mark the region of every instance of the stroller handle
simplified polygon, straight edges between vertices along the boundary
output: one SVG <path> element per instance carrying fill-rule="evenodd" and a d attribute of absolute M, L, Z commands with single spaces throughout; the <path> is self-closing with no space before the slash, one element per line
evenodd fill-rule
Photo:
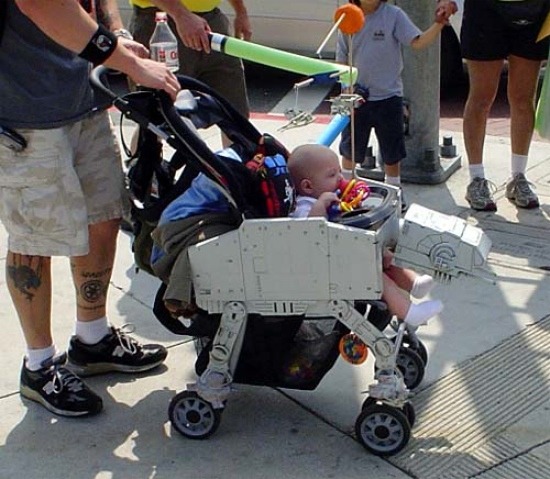
<path fill-rule="evenodd" d="M 116 71 L 106 67 L 102 65 L 99 65 L 92 70 L 90 74 L 90 82 L 92 86 L 109 97 L 113 101 L 117 99 L 118 95 L 111 90 L 106 84 L 105 77 L 110 73 Z"/>

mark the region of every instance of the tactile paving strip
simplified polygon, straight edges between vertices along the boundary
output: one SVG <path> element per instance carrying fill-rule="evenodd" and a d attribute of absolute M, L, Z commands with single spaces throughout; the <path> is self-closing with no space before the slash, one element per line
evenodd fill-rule
<path fill-rule="evenodd" d="M 550 315 L 506 340 L 493 349 L 465 363 L 448 375 L 417 394 L 412 401 L 417 413 L 417 419 L 410 442 L 404 450 L 388 459 L 391 463 L 421 479 L 461 479 L 475 477 L 486 479 L 549 479 L 550 462 L 530 454 L 522 454 L 517 446 L 499 436 L 505 429 L 548 401 L 550 384 Z"/>

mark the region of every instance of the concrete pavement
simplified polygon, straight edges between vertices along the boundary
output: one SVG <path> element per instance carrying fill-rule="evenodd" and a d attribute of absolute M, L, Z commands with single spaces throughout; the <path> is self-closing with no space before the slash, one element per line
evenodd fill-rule
<path fill-rule="evenodd" d="M 458 215 L 483 228 L 494 242 L 488 265 L 497 276 L 496 285 L 472 278 L 436 287 L 432 294 L 446 303 L 444 312 L 419 332 L 430 354 L 425 379 L 412 401 L 418 414 L 410 443 L 399 455 L 385 459 L 369 455 L 352 436 L 353 426 L 364 397 L 361 393 L 372 378 L 372 361 L 356 367 L 339 360 L 314 392 L 292 391 L 239 385 L 229 401 L 218 431 L 207 441 L 191 441 L 172 431 L 167 418 L 168 402 L 193 379 L 194 349 L 188 338 L 172 335 L 153 318 L 151 307 L 158 281 L 143 272 L 135 273 L 128 234 L 120 234 L 118 252 L 109 298 L 110 318 L 115 325 L 132 322 L 140 339 L 165 343 L 170 350 L 166 365 L 149 374 L 134 376 L 114 374 L 88 379 L 89 384 L 104 398 L 105 412 L 93 419 L 60 419 L 33 403 L 23 402 L 18 395 L 18 376 L 25 344 L 2 278 L 0 301 L 2 370 L 0 377 L 0 478 L 199 478 L 300 478 L 367 477 L 371 479 L 410 478 L 548 479 L 550 475 L 550 304 L 548 300 L 550 261 L 550 143 L 536 140 L 531 149 L 528 178 L 535 183 L 542 205 L 538 211 L 519 211 L 502 195 L 509 169 L 509 140 L 501 135 L 487 137 L 486 173 L 497 186 L 498 213 L 472 213 L 463 197 L 469 178 L 464 166 L 441 185 L 405 185 L 408 200 L 448 214 Z M 53 311 L 55 339 L 64 348 L 72 331 L 73 296 L 67 260 L 55 258 Z M 263 115 L 252 120 L 260 130 L 273 133 L 289 148 L 315 140 L 325 125 L 319 121 L 302 128 L 278 132 L 283 118 Z M 452 133 L 460 153 L 464 152 L 461 134 L 441 124 L 441 134 Z M 208 130 L 203 136 L 214 148 L 219 145 L 218 131 Z M 0 251 L 5 255 L 6 237 L 0 228 Z"/>

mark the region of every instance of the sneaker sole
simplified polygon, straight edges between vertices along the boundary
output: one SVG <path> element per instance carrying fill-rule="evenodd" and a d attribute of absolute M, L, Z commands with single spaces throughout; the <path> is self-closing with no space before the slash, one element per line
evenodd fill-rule
<path fill-rule="evenodd" d="M 471 209 L 475 210 L 476 211 L 495 212 L 497 211 L 497 207 L 495 203 L 491 203 L 482 208 L 478 208 L 474 207 L 470 201 L 466 196 L 465 199 L 468 203 Z"/>
<path fill-rule="evenodd" d="M 109 363 L 95 363 L 83 365 L 73 362 L 69 359 L 67 366 L 73 373 L 79 376 L 84 377 L 112 372 L 131 373 L 139 373 L 148 371 L 159 366 L 164 362 L 165 358 L 151 364 L 139 366 L 124 365 Z"/>
<path fill-rule="evenodd" d="M 539 208 L 541 204 L 537 201 L 532 201 L 530 202 L 526 205 L 521 205 L 517 203 L 515 197 L 507 197 L 507 199 L 517 207 L 519 208 L 526 209 L 532 209 Z"/>
<path fill-rule="evenodd" d="M 57 415 L 65 417 L 78 417 L 89 416 L 97 414 L 102 410 L 102 406 L 98 411 L 70 411 L 59 409 L 53 406 L 48 402 L 38 393 L 34 390 L 26 386 L 20 386 L 20 395 L 24 398 L 40 404 L 46 409 L 51 412 Z"/>

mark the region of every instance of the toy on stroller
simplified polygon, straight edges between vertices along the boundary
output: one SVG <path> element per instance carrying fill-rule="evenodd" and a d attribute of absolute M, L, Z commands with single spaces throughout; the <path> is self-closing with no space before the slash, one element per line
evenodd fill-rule
<path fill-rule="evenodd" d="M 416 416 L 408 392 L 421 381 L 427 359 L 426 350 L 414 333 L 401 324 L 391 336 L 383 332 L 391 319 L 380 305 L 382 286 L 382 250 L 388 245 L 396 246 L 395 261 L 451 279 L 461 273 L 470 274 L 484 265 L 491 244 L 486 236 L 478 229 L 457 218 L 445 216 L 413 204 L 402 221 L 397 189 L 372 181 L 370 203 L 363 208 L 344 215 L 336 222 L 315 218 L 302 219 L 274 218 L 259 177 L 238 162 L 225 160 L 222 155 L 213 153 L 195 130 L 216 124 L 233 141 L 232 149 L 246 162 L 261 151 L 264 156 L 287 155 L 282 145 L 258 131 L 210 88 L 190 78 L 179 77 L 183 89 L 175 105 L 163 91 L 140 91 L 119 96 L 110 90 L 106 77 L 107 70 L 99 66 L 92 74 L 92 85 L 109 96 L 116 108 L 139 125 L 138 158 L 127 173 L 137 227 L 135 249 L 147 252 L 140 264 L 151 272 L 147 263 L 149 249 L 138 241 L 149 242 L 149 233 L 168 203 L 188 189 L 199 172 L 212 181 L 227 205 L 226 215 L 235 219 L 224 232 L 205 239 L 199 235 L 178 252 L 189 268 L 195 309 L 181 322 L 166 310 L 163 300 L 168 284 L 164 284 L 157 294 L 154 311 L 158 319 L 173 332 L 197 337 L 198 355 L 195 367 L 199 379 L 174 397 L 169 406 L 169 418 L 174 428 L 189 439 L 205 439 L 217 430 L 233 382 L 308 390 L 314 390 L 336 361 L 341 348 L 353 360 L 356 346 L 366 345 L 375 357 L 376 374 L 355 424 L 356 436 L 366 449 L 377 455 L 393 455 L 407 445 Z M 169 162 L 162 159 L 160 139 L 176 150 Z M 304 334 L 304 326 L 313 320 L 326 327 L 309 329 L 315 334 Z"/>

